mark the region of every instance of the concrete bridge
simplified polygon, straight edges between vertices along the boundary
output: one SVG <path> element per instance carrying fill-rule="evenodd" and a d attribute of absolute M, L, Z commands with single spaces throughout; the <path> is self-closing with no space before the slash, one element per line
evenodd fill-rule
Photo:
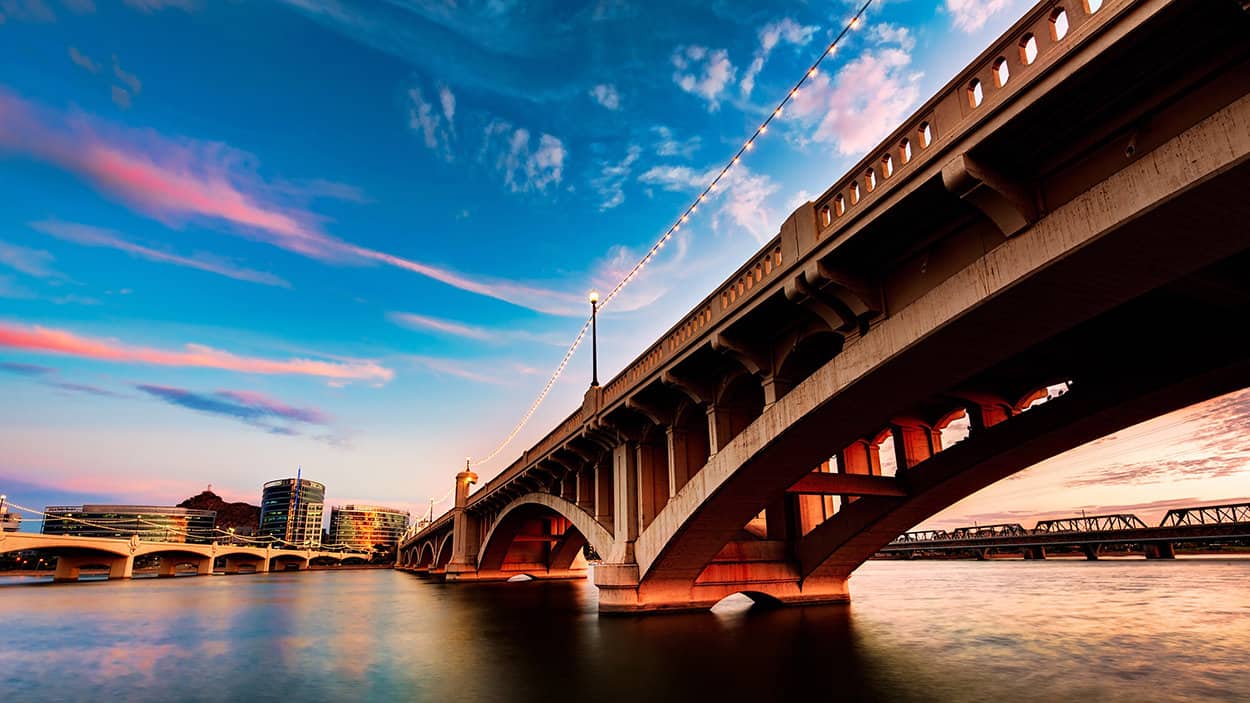
<path fill-rule="evenodd" d="M 737 591 L 759 600 L 796 604 L 847 601 L 850 573 L 897 536 L 945 507 L 1015 472 L 1123 427 L 1250 385 L 1250 253 L 1250 15 L 1240 0 L 1044 0 L 822 195 L 796 210 L 756 255 L 604 387 L 592 386 L 569 417 L 474 494 L 469 470 L 457 475 L 455 508 L 400 544 L 398 567 L 440 574 L 449 581 L 585 576 L 582 547 L 588 543 L 604 561 L 593 570 L 604 613 L 704 608 Z"/>
<path fill-rule="evenodd" d="M 311 568 L 314 562 L 337 565 L 353 559 L 367 564 L 367 555 L 307 549 L 303 550 L 228 545 L 216 543 L 204 544 L 142 541 L 135 535 L 130 540 L 17 532 L 0 532 L 0 553 L 37 550 L 54 554 L 58 559 L 53 581 L 78 581 L 82 569 L 108 570 L 108 578 L 133 578 L 135 558 L 145 556 L 160 556 L 157 576 L 175 576 L 179 567 L 190 565 L 198 576 L 213 574 L 215 559 L 224 557 L 225 573 L 230 574 Z"/>
<path fill-rule="evenodd" d="M 956 554 L 969 552 L 980 558 L 987 558 L 991 553 L 1008 551 L 1021 553 L 1026 559 L 1046 559 L 1048 547 L 1079 547 L 1086 559 L 1097 560 L 1104 546 L 1138 547 L 1147 559 L 1167 559 L 1175 557 L 1175 545 L 1179 543 L 1224 543 L 1250 540 L 1250 503 L 1176 509 L 1169 511 L 1158 526 L 1147 526 L 1133 514 L 1082 516 L 1039 521 L 1033 529 L 1027 530 L 1018 524 L 994 525 L 958 528 L 950 531 L 930 530 L 904 533 L 880 550 L 882 555 Z"/>

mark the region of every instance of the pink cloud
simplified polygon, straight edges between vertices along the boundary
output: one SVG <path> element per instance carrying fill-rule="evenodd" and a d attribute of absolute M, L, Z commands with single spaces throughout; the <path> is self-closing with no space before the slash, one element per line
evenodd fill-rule
<path fill-rule="evenodd" d="M 224 259 L 206 254 L 197 254 L 191 257 L 183 256 L 151 248 L 125 240 L 110 230 L 79 224 L 50 220 L 30 224 L 33 228 L 56 238 L 86 246 L 112 248 L 151 261 L 176 265 L 209 272 L 239 280 L 275 286 L 290 287 L 288 282 L 272 274 L 236 266 Z"/>
<path fill-rule="evenodd" d="M 372 361 L 360 360 L 336 362 L 297 358 L 277 360 L 243 356 L 197 344 L 186 344 L 183 350 L 177 351 L 127 345 L 114 340 L 88 338 L 63 330 L 0 323 L 0 347 L 27 351 L 42 352 L 111 362 L 148 364 L 162 366 L 210 368 L 248 373 L 272 375 L 285 374 L 306 375 L 332 379 L 366 380 L 385 383 L 393 378 L 395 372 Z"/>
<path fill-rule="evenodd" d="M 239 234 L 312 258 L 335 263 L 379 263 L 425 276 L 460 289 L 552 315 L 581 313 L 580 296 L 503 281 L 475 279 L 447 269 L 346 242 L 322 231 L 317 216 L 302 208 L 279 202 L 279 195 L 292 189 L 289 185 L 267 183 L 255 173 L 254 158 L 224 144 L 168 139 L 151 131 L 121 130 L 96 123 L 80 115 L 68 117 L 38 106 L 0 89 L 0 150 L 20 153 L 55 165 L 80 176 L 102 191 L 138 211 L 173 226 L 191 218 L 229 223 Z M 324 194 L 324 182 L 320 182 L 309 195 Z"/>

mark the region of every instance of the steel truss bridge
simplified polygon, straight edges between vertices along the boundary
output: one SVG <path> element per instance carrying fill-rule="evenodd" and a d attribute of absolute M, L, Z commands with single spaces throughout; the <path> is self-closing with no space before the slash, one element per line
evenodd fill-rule
<path fill-rule="evenodd" d="M 948 554 L 971 552 L 984 559 L 991 551 L 1016 551 L 1024 553 L 1025 558 L 1045 558 L 1047 547 L 1080 547 L 1088 560 L 1097 559 L 1101 548 L 1108 545 L 1139 546 L 1148 558 L 1174 558 L 1176 543 L 1223 543 L 1240 540 L 1250 540 L 1250 503 L 1181 508 L 1168 511 L 1158 526 L 1149 526 L 1133 514 L 1086 515 L 1039 521 L 1031 531 L 1018 524 L 999 524 L 957 528 L 952 530 L 926 530 L 905 533 L 879 551 L 884 555 Z"/>

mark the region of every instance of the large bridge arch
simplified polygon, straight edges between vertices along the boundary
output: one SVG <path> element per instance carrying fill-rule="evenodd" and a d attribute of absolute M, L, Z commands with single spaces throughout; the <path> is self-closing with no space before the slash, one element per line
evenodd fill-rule
<path fill-rule="evenodd" d="M 764 411 L 729 443 L 671 499 L 634 545 L 641 587 L 650 581 L 666 588 L 692 583 L 749 519 L 837 449 L 889 425 L 892 418 L 929 399 L 953 395 L 973 383 L 993 383 L 1005 363 L 1037 367 L 1039 384 L 1059 375 L 1075 380 L 1072 391 L 1009 422 L 1016 427 L 1030 415 L 1053 416 L 1085 397 L 1090 421 L 1071 425 L 1106 427 L 1106 432 L 1247 385 L 1242 375 L 1246 352 L 1230 321 L 1246 317 L 1243 293 L 1215 297 L 1194 292 L 1205 286 L 1247 279 L 1245 233 L 1226 225 L 1231 212 L 1248 210 L 1232 193 L 1250 178 L 1250 129 L 1226 131 L 1228 124 L 1250 122 L 1250 98 L 1244 98 L 1056 210 L 886 318 Z M 868 515 L 872 506 L 892 499 L 883 497 L 859 499 L 844 521 L 862 518 L 850 533 L 880 532 L 881 544 L 964 495 L 1047 457 L 1035 451 L 1035 461 L 1009 470 L 1004 458 L 970 473 L 928 499 L 911 498 L 895 524 Z M 837 569 L 801 563 L 800 579 L 847 574 L 853 558 Z M 1162 319 L 1186 319 L 1186 335 L 1146 335 Z M 1133 264 L 1117 271 L 1114 294 L 1102 285 L 1109 267 L 1128 260 Z M 1083 433 L 1074 430 L 1049 433 L 1056 446 Z M 1189 168 L 1194 144 L 1205 151 L 1203 168 Z M 1127 403 L 1143 411 L 1114 412 L 1099 403 Z M 1223 207 L 1204 213 L 1203 202 L 1223 202 Z M 951 449 L 971 455 L 972 440 Z M 821 551 L 809 546 L 805 557 L 815 559 Z M 868 550 L 874 540 L 864 536 L 858 544 Z M 1176 173 L 1173 179 L 1159 180 L 1157 173 Z"/>
<path fill-rule="evenodd" d="M 588 513 L 569 500 L 551 494 L 534 492 L 520 496 L 501 509 L 482 542 L 477 557 L 478 573 L 507 572 L 510 552 L 515 557 L 519 543 L 529 540 L 537 547 L 531 551 L 541 562 L 542 570 L 534 574 L 539 562 L 528 562 L 518 573 L 527 573 L 533 576 L 548 574 L 562 574 L 572 567 L 586 543 L 602 555 L 612 548 L 613 535 Z M 554 518 L 567 522 L 559 534 L 532 532 L 526 535 L 527 525 Z"/>

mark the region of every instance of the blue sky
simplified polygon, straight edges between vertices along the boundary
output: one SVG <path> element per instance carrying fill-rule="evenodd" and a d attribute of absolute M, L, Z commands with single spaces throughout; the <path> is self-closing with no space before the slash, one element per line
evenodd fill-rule
<path fill-rule="evenodd" d="M 172 503 L 211 484 L 230 498 L 256 501 L 262 482 L 297 470 L 326 484 L 329 501 L 414 505 L 443 494 L 466 455 L 482 455 L 507 433 L 544 383 L 583 321 L 589 288 L 610 289 L 697 194 L 857 9 L 852 3 L 596 2 L 433 2 L 330 0 L 0 0 L 0 394 L 0 492 L 32 506 L 89 499 Z M 1021 14 L 1029 4 L 1011 0 L 891 0 L 878 4 L 715 196 L 601 319 L 600 362 L 605 378 L 621 368 L 757 249 L 796 206 L 824 189 Z M 515 444 L 480 471 L 490 476 L 567 414 L 588 383 L 589 361 L 583 349 Z M 1203 483 L 1192 496 L 1219 498 L 1225 486 Z M 1052 479 L 1051 503 L 1073 504 Z"/>

